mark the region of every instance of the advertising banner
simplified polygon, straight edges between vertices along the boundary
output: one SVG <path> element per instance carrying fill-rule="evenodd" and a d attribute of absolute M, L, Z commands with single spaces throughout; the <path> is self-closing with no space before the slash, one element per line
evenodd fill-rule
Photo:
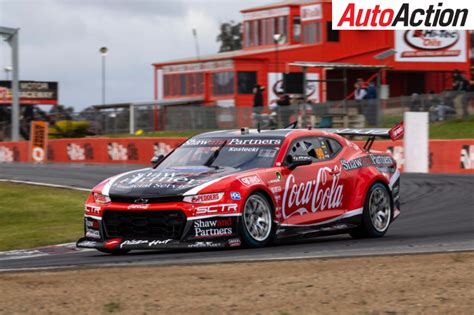
<path fill-rule="evenodd" d="M 439 63 L 450 62 L 467 62 L 467 50 L 466 31 L 450 30 L 433 30 L 429 31 L 425 30 L 413 30 L 409 31 L 395 31 L 395 49 L 396 51 L 395 60 L 399 62 L 435 62 Z"/>
<path fill-rule="evenodd" d="M 48 133 L 48 123 L 43 121 L 31 121 L 30 144 L 30 161 L 38 163 L 46 162 L 47 158 Z"/>
<path fill-rule="evenodd" d="M 121 139 L 111 138 L 82 138 L 80 139 L 56 139 L 48 141 L 47 152 L 48 162 L 72 163 L 130 164 L 149 165 L 151 159 L 154 155 L 167 154 L 177 146 L 186 140 L 185 138 L 125 138 Z M 458 140 L 430 140 L 429 147 L 429 173 L 467 173 L 474 174 L 474 139 L 460 139 Z M 28 141 L 20 142 L 0 142 L 0 163 L 17 162 L 30 162 L 29 156 Z M 373 150 L 388 152 L 392 154 L 397 162 L 401 171 L 405 169 L 405 158 L 403 141 L 376 141 L 373 146 Z M 361 148 L 365 142 L 361 141 L 355 141 Z"/>
<path fill-rule="evenodd" d="M 458 0 L 441 1 L 437 0 L 419 0 L 415 1 L 401 0 L 381 1 L 383 0 L 366 0 L 362 1 L 346 0 L 332 0 L 333 28 L 341 30 L 413 30 L 417 29 L 430 30 L 467 30 L 474 29 L 474 1 Z"/>
<path fill-rule="evenodd" d="M 25 105 L 34 105 L 38 104 L 57 105 L 58 103 L 58 83 L 56 82 L 25 81 L 19 81 L 20 95 L 20 104 Z M 12 94 L 11 85 L 11 81 L 0 81 L 0 104 L 11 104 L 13 95 Z"/>

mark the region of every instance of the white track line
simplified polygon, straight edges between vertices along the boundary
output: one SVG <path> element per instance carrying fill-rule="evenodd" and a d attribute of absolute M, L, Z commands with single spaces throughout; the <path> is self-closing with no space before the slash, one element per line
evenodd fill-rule
<path fill-rule="evenodd" d="M 73 190 L 90 192 L 92 190 L 90 189 L 89 189 L 77 187 L 65 185 L 60 185 L 52 184 L 37 182 L 20 180 L 4 179 L 0 179 L 0 182 L 14 183 L 21 184 L 26 184 L 31 185 L 48 187 L 55 188 L 68 189 Z"/>

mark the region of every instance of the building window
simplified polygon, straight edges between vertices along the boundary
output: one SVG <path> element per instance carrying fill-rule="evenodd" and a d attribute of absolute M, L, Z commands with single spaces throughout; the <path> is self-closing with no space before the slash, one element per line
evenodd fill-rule
<path fill-rule="evenodd" d="M 257 72 L 253 72 L 249 71 L 250 72 L 238 72 L 237 76 L 238 78 L 238 93 L 241 94 L 251 94 L 253 93 L 253 89 L 257 83 Z"/>
<path fill-rule="evenodd" d="M 333 22 L 329 21 L 327 23 L 327 41 L 330 42 L 339 42 L 339 30 L 334 30 L 332 27 L 332 23 Z"/>
<path fill-rule="evenodd" d="M 251 24 L 250 22 L 246 22 L 244 23 L 245 35 L 245 47 L 250 47 L 251 41 L 251 31 L 250 33 L 251 28 Z"/>
<path fill-rule="evenodd" d="M 278 27 L 278 34 L 283 35 L 284 35 L 285 41 L 284 43 L 286 43 L 288 32 L 287 30 L 288 26 L 288 20 L 286 16 L 283 16 L 278 18 L 277 17 L 279 26 Z"/>
<path fill-rule="evenodd" d="M 296 42 L 300 42 L 301 40 L 301 19 L 299 16 L 295 16 L 293 19 L 293 40 Z"/>
<path fill-rule="evenodd" d="M 226 95 L 230 95 L 234 94 L 234 72 L 215 72 L 217 73 L 213 73 L 212 77 L 213 87 L 213 95 L 218 96 Z"/>
<path fill-rule="evenodd" d="M 321 22 L 314 22 L 312 23 L 305 23 L 303 27 L 303 40 L 305 44 L 313 44 L 320 43 L 321 41 Z"/>
<path fill-rule="evenodd" d="M 204 91 L 204 77 L 203 73 L 189 73 L 185 74 L 168 74 L 164 75 L 163 80 L 163 93 L 164 97 L 178 97 L 196 95 L 202 95 Z"/>

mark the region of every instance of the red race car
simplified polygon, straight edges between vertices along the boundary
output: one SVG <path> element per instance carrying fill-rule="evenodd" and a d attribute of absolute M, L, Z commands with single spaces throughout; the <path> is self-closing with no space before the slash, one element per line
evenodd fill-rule
<path fill-rule="evenodd" d="M 395 161 L 389 153 L 370 151 L 371 146 L 376 137 L 397 139 L 403 135 L 403 125 L 398 125 L 391 130 L 385 129 L 288 129 L 261 131 L 255 130 L 219 131 L 201 134 L 188 140 L 165 157 L 161 156 L 152 160 L 153 167 L 121 174 L 105 180 L 94 188 L 85 205 L 85 237 L 76 242 L 78 247 L 95 249 L 112 254 L 123 254 L 133 250 L 165 248 L 205 248 L 241 246 L 262 247 L 275 240 L 302 235 L 320 235 L 348 233 L 354 237 L 382 237 L 400 212 L 399 190 L 401 178 Z M 368 137 L 366 145 L 362 148 L 342 136 Z"/>

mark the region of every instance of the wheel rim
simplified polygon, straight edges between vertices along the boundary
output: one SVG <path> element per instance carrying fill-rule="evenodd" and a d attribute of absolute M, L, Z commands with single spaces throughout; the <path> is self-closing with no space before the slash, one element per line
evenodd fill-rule
<path fill-rule="evenodd" d="M 270 234 L 271 230 L 272 218 L 270 207 L 267 201 L 262 197 L 258 195 L 252 195 L 247 201 L 244 208 L 244 224 L 246 229 L 252 238 L 257 241 L 263 241 L 267 239 Z"/>
<path fill-rule="evenodd" d="M 370 215 L 373 226 L 376 230 L 380 232 L 384 232 L 388 227 L 390 222 L 391 210 L 390 199 L 387 191 L 380 187 L 376 187 L 372 192 L 369 201 L 369 205 Z"/>

